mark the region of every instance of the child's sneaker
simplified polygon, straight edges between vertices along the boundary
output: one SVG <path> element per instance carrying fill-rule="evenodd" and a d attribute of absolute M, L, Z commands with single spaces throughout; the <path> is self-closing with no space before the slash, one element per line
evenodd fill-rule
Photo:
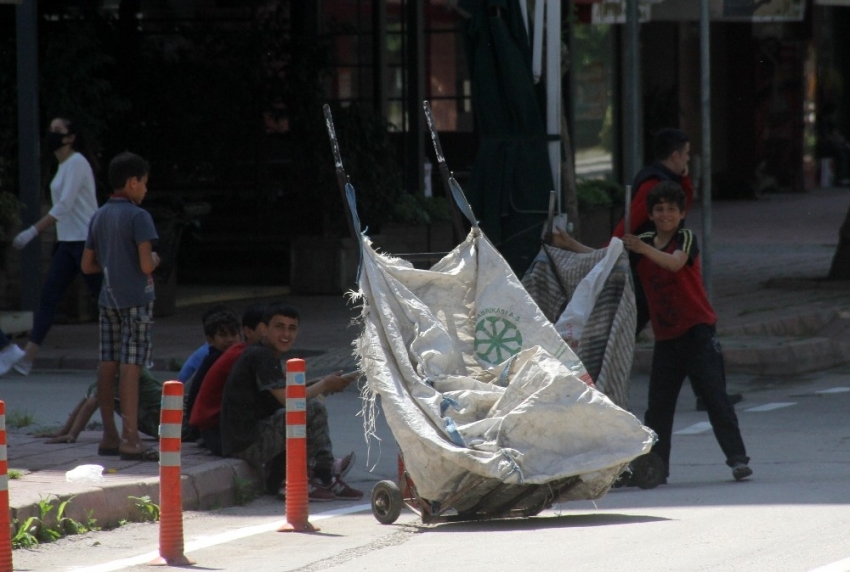
<path fill-rule="evenodd" d="M 732 469 L 732 474 L 736 481 L 740 481 L 752 475 L 753 471 L 746 463 L 737 463 Z"/>
<path fill-rule="evenodd" d="M 330 489 L 336 499 L 345 500 L 360 500 L 365 494 L 361 491 L 353 488 L 346 484 L 341 478 L 336 477 Z"/>
<path fill-rule="evenodd" d="M 335 459 L 333 464 L 332 473 L 335 477 L 340 478 L 346 476 L 353 466 L 356 458 L 355 453 L 352 451 L 343 458 Z"/>
<path fill-rule="evenodd" d="M 24 376 L 28 376 L 30 373 L 33 366 L 33 362 L 28 360 L 21 359 L 12 366 L 14 370 Z"/>
<path fill-rule="evenodd" d="M 326 485 L 317 479 L 314 478 L 310 480 L 308 487 L 308 498 L 310 501 L 325 502 L 335 500 L 336 496 L 332 490 L 332 486 Z"/>
<path fill-rule="evenodd" d="M 25 354 L 24 350 L 20 349 L 15 343 L 11 343 L 0 351 L 0 375 L 7 373 L 15 364 L 21 360 Z"/>

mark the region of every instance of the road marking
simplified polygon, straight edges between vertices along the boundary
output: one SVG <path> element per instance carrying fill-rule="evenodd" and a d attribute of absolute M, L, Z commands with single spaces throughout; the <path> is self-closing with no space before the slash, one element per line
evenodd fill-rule
<path fill-rule="evenodd" d="M 259 534 L 276 531 L 286 524 L 286 519 L 259 525 L 246 527 L 207 537 L 202 537 L 184 544 L 184 554 L 212 546 L 225 543 Z M 70 568 L 75 572 L 110 572 L 124 569 L 133 566 L 147 564 L 160 557 L 158 549 L 157 550 L 136 556 L 113 561 L 85 568 Z M 360 504 L 352 506 L 336 509 L 316 514 L 310 516 L 308 521 L 313 522 L 337 516 L 359 512 L 371 511 L 371 504 Z"/>
<path fill-rule="evenodd" d="M 770 403 L 746 409 L 743 411 L 750 412 L 764 412 L 782 408 L 790 406 L 796 405 L 796 402 L 779 402 L 775 403 Z"/>
<path fill-rule="evenodd" d="M 848 558 L 808 571 L 811 572 L 847 572 L 850 568 L 850 558 Z"/>
<path fill-rule="evenodd" d="M 829 389 L 819 390 L 814 393 L 828 394 L 837 393 L 850 392 L 850 387 L 835 387 Z"/>
<path fill-rule="evenodd" d="M 700 422 L 675 432 L 672 434 L 679 435 L 684 435 L 697 434 L 705 432 L 711 429 L 711 424 L 707 421 L 705 422 Z"/>

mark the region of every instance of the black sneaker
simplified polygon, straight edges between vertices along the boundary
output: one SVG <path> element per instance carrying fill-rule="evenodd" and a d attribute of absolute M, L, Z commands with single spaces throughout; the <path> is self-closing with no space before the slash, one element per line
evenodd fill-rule
<path fill-rule="evenodd" d="M 737 463 L 732 469 L 732 474 L 736 481 L 740 481 L 752 475 L 753 471 L 746 463 Z"/>

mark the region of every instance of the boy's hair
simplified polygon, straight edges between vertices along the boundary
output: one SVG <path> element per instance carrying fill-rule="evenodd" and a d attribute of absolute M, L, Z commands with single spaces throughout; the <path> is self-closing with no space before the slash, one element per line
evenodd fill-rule
<path fill-rule="evenodd" d="M 650 190 L 646 198 L 647 210 L 650 214 L 655 205 L 661 203 L 668 203 L 677 204 L 680 210 L 684 212 L 686 200 L 685 194 L 681 186 L 677 183 L 673 181 L 661 181 Z"/>
<path fill-rule="evenodd" d="M 150 168 L 149 163 L 141 157 L 135 154 L 128 152 L 123 152 L 113 158 L 109 165 L 108 172 L 109 183 L 112 189 L 116 191 L 123 189 L 129 179 L 134 178 L 140 179 L 149 174 Z"/>
<path fill-rule="evenodd" d="M 219 333 L 238 333 L 240 330 L 239 320 L 235 313 L 230 310 L 215 312 L 208 316 L 204 323 L 204 333 L 207 338 L 212 338 Z"/>
<path fill-rule="evenodd" d="M 657 132 L 654 139 L 654 148 L 653 148 L 655 159 L 659 161 L 663 161 L 669 158 L 674 152 L 683 150 L 685 146 L 689 141 L 688 135 L 683 130 L 672 128 L 664 128 Z"/>
<path fill-rule="evenodd" d="M 254 331 L 263 320 L 267 307 L 267 305 L 263 303 L 255 303 L 248 306 L 243 312 L 241 322 L 243 327 L 248 327 Z"/>
<path fill-rule="evenodd" d="M 262 320 L 262 323 L 268 325 L 273 317 L 278 316 L 282 316 L 292 318 L 300 321 L 300 316 L 298 311 L 295 307 L 282 303 L 274 303 L 266 307 Z"/>
<path fill-rule="evenodd" d="M 229 311 L 235 313 L 227 304 L 221 303 L 216 303 L 218 304 L 213 304 L 206 308 L 202 314 L 201 319 L 202 325 L 206 323 L 207 319 L 213 314 L 221 312 L 225 312 Z"/>

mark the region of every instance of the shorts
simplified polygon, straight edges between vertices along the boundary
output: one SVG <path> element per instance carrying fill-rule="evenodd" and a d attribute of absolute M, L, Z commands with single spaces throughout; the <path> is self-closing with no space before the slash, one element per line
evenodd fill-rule
<path fill-rule="evenodd" d="M 152 345 L 153 301 L 143 306 L 118 309 L 100 306 L 100 360 L 104 362 L 118 362 L 131 365 L 147 366 L 151 362 Z"/>

